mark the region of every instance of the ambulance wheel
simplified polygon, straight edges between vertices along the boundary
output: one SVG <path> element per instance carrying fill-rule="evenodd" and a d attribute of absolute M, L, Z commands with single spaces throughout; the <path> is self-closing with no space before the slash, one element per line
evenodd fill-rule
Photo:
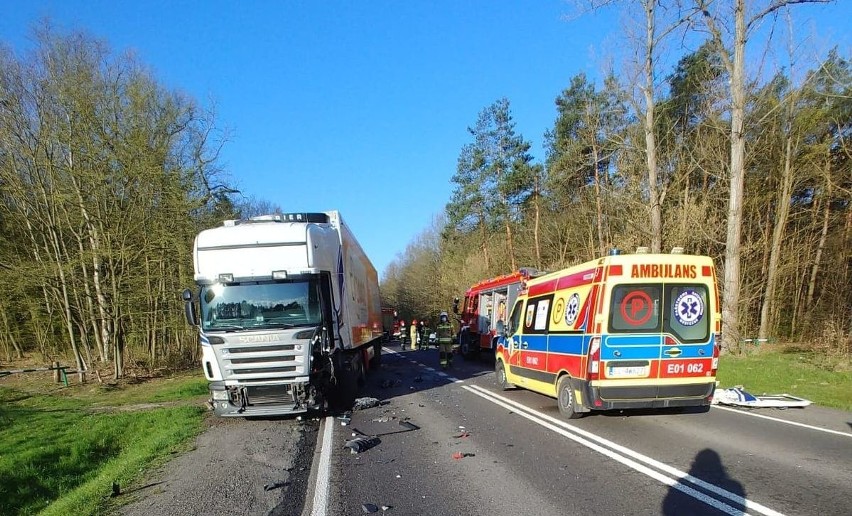
<path fill-rule="evenodd" d="M 502 360 L 496 360 L 495 371 L 496 381 L 499 388 L 504 391 L 509 390 L 515 386 L 508 382 L 504 366 Z"/>
<path fill-rule="evenodd" d="M 582 417 L 583 413 L 576 411 L 576 402 L 574 393 L 569 376 L 566 375 L 561 377 L 557 386 L 557 400 L 559 410 L 563 417 L 570 419 L 576 419 Z"/>

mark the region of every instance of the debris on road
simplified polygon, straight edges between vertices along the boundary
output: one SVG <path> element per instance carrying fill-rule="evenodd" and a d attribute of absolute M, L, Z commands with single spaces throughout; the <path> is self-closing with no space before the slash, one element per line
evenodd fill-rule
<path fill-rule="evenodd" d="M 764 395 L 756 396 L 744 390 L 743 386 L 736 386 L 732 388 L 717 390 L 714 395 L 712 403 L 716 404 L 737 406 L 753 408 L 776 408 L 780 409 L 793 408 L 803 408 L 809 406 L 812 402 L 808 400 L 787 394 Z"/>
<path fill-rule="evenodd" d="M 377 437 L 365 436 L 361 436 L 345 442 L 344 447 L 349 448 L 351 454 L 356 454 L 361 453 L 377 445 L 382 441 Z"/>
<path fill-rule="evenodd" d="M 362 510 L 366 513 L 374 513 L 378 512 L 379 508 L 379 507 L 374 504 L 368 503 L 364 503 L 366 504 L 362 504 Z"/>
<path fill-rule="evenodd" d="M 269 491 L 271 490 L 280 488 L 285 487 L 290 485 L 290 482 L 276 482 L 268 484 L 265 484 L 263 487 L 265 491 Z"/>
<path fill-rule="evenodd" d="M 364 410 L 370 408 L 376 407 L 381 405 L 381 401 L 376 398 L 370 397 L 364 397 L 362 398 L 357 398 L 353 405 L 353 410 Z"/>
<path fill-rule="evenodd" d="M 453 459 L 458 460 L 468 457 L 474 457 L 475 455 L 476 454 L 465 452 L 455 452 L 452 456 Z"/>
<path fill-rule="evenodd" d="M 341 426 L 347 426 L 351 421 L 351 412 L 347 412 L 337 418 L 337 419 L 341 421 Z"/>
<path fill-rule="evenodd" d="M 470 436 L 470 434 L 466 431 L 464 431 L 457 435 L 454 435 L 453 438 L 457 439 L 466 438 Z"/>

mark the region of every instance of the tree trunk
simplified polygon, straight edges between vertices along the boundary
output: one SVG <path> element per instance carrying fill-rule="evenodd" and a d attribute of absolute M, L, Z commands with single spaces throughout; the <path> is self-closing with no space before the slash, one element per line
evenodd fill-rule
<path fill-rule="evenodd" d="M 646 40 L 644 70 L 645 83 L 641 88 L 644 96 L 645 106 L 644 126 L 649 195 L 651 236 L 651 253 L 660 253 L 662 248 L 662 225 L 660 196 L 658 186 L 658 171 L 656 145 L 654 129 L 655 108 L 653 75 L 655 39 L 655 19 L 654 10 L 656 0 L 647 0 L 644 4 L 646 15 Z"/>
<path fill-rule="evenodd" d="M 769 260 L 766 277 L 766 282 L 760 316 L 758 338 L 763 339 L 768 337 L 770 321 L 770 313 L 774 300 L 775 287 L 782 244 L 785 233 L 786 224 L 790 208 L 790 198 L 793 182 L 792 159 L 793 149 L 792 136 L 787 136 L 782 187 L 777 199 L 777 212 L 772 235 Z"/>
<path fill-rule="evenodd" d="M 536 259 L 536 267 L 541 270 L 542 267 L 541 250 L 539 237 L 540 221 L 540 211 L 539 180 L 539 176 L 537 172 L 535 181 L 534 204 L 535 215 L 534 222 L 534 240 Z"/>
<path fill-rule="evenodd" d="M 746 36 L 745 27 L 745 11 L 744 0 L 736 0 L 735 15 L 735 37 L 730 89 L 732 98 L 731 115 L 731 130 L 730 137 L 731 143 L 729 200 L 724 272 L 724 286 L 722 308 L 723 336 L 723 346 L 728 350 L 738 350 L 741 337 L 739 320 L 741 240 L 744 187 L 744 175 L 745 143 L 743 131 L 744 123 L 745 100 L 744 57 Z"/>
<path fill-rule="evenodd" d="M 606 253 L 606 249 L 604 241 L 603 222 L 603 212 L 601 196 L 599 165 L 599 158 L 597 145 L 593 145 L 592 148 L 595 185 L 595 194 L 597 221 L 598 242 L 599 256 L 604 256 Z"/>
<path fill-rule="evenodd" d="M 817 276 L 819 271 L 822 254 L 826 243 L 829 225 L 830 217 L 831 181 L 828 175 L 830 171 L 830 162 L 827 158 L 826 163 L 826 178 L 825 197 L 823 201 L 823 222 L 818 245 L 817 246 L 816 253 L 812 267 L 809 280 L 805 305 L 805 309 L 809 310 L 813 308 L 813 303 Z"/>

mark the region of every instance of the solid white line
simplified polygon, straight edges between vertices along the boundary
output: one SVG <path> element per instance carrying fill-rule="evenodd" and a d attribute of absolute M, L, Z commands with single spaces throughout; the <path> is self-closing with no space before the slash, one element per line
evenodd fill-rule
<path fill-rule="evenodd" d="M 323 434 L 318 470 L 312 508 L 311 516 L 325 516 L 327 512 L 329 487 L 330 467 L 331 450 L 333 433 L 334 419 L 332 416 L 327 416 L 324 421 L 325 428 Z"/>
<path fill-rule="evenodd" d="M 833 430 L 796 422 L 745 411 L 728 407 L 724 407 L 717 405 L 713 405 L 713 409 L 719 409 L 745 415 L 751 416 L 783 423 L 818 431 L 839 435 L 848 437 L 852 437 L 852 433 Z"/>
<path fill-rule="evenodd" d="M 515 413 L 539 424 L 628 466 L 705 503 L 730 514 L 743 514 L 741 511 L 691 488 L 674 479 L 663 475 L 635 461 L 615 453 L 616 451 L 656 468 L 677 478 L 694 484 L 747 508 L 768 516 L 781 516 L 781 513 L 735 494 L 639 453 L 530 408 L 524 405 L 477 386 L 464 386 L 464 388 L 486 399 L 511 410 L 515 408 Z M 583 437 L 585 437 L 614 449 L 609 450 Z"/>

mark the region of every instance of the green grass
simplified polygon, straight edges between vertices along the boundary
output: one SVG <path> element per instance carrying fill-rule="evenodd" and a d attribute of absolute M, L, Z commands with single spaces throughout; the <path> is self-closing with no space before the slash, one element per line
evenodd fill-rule
<path fill-rule="evenodd" d="M 728 355 L 721 357 L 717 377 L 722 389 L 742 384 L 748 392 L 756 395 L 785 393 L 807 399 L 819 405 L 847 410 L 852 410 L 852 369 L 849 358 L 834 358 L 811 352 L 790 349 L 777 351 L 766 351 L 748 356 L 736 356 Z"/>
<path fill-rule="evenodd" d="M 0 514 L 99 514 L 108 508 L 113 481 L 125 488 L 141 478 L 147 468 L 160 462 L 182 448 L 203 429 L 204 409 L 195 400 L 204 385 L 204 378 L 187 377 L 146 382 L 142 384 L 111 388 L 88 385 L 46 393 L 36 393 L 0 387 Z M 190 406 L 170 406 L 130 412 L 91 412 L 95 406 L 114 406 L 143 403 L 175 401 L 187 398 L 194 400 Z"/>

